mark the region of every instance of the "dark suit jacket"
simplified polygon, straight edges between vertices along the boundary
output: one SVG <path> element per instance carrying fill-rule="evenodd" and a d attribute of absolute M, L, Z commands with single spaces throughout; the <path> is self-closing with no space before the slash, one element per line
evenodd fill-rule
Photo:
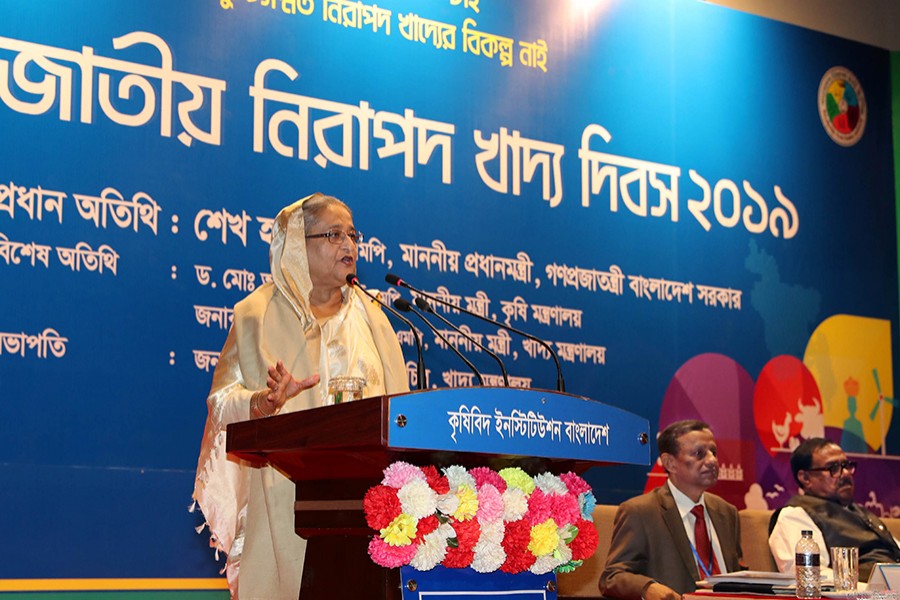
<path fill-rule="evenodd" d="M 629 500 L 620 505 L 614 521 L 610 550 L 598 585 L 605 596 L 627 600 L 639 600 L 643 589 L 651 581 L 659 582 L 682 594 L 696 591 L 695 583 L 700 577 L 694 556 L 678 510 L 667 484 L 648 493 Z M 719 541 L 728 572 L 739 570 L 741 560 L 739 515 L 736 508 L 720 497 L 707 492 L 704 497 L 707 510 Z"/>

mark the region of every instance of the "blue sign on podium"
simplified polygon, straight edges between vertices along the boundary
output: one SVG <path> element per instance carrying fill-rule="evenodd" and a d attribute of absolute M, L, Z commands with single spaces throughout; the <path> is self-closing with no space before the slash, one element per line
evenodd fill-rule
<path fill-rule="evenodd" d="M 428 571 L 419 571 L 408 566 L 400 567 L 402 600 L 426 600 L 440 597 L 441 600 L 454 600 L 485 596 L 488 591 L 491 598 L 506 600 L 557 600 L 556 574 L 552 572 L 540 575 L 527 572 L 512 574 L 501 572 L 479 573 L 469 568 L 461 569 L 451 569 L 440 566 Z"/>
<path fill-rule="evenodd" d="M 628 464 L 649 465 L 648 420 L 618 408 L 578 396 L 545 390 L 510 388 L 452 388 L 393 396 L 390 400 L 389 446 L 396 448 L 441 450 L 584 460 Z"/>

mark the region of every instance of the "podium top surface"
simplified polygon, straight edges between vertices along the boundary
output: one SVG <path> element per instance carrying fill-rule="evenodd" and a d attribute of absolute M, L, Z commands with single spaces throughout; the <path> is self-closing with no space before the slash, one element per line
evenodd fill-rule
<path fill-rule="evenodd" d="M 545 390 L 475 387 L 428 390 L 367 399 L 228 425 L 227 453 L 256 464 L 273 464 L 295 480 L 378 476 L 391 461 L 404 460 L 417 464 L 459 464 L 467 467 L 481 464 L 497 468 L 514 465 L 530 470 L 582 471 L 591 466 L 606 464 L 649 464 L 649 421 L 619 408 L 574 395 Z"/>

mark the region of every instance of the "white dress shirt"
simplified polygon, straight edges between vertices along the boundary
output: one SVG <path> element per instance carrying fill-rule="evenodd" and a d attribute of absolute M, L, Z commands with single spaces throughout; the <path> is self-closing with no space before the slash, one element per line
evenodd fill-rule
<path fill-rule="evenodd" d="M 831 577 L 830 558 L 822 532 L 803 508 L 799 507 L 784 507 L 779 514 L 778 519 L 768 540 L 770 549 L 779 572 L 786 573 L 794 573 L 795 559 L 795 545 L 800 538 L 802 530 L 809 530 L 813 532 L 813 538 L 820 547 L 820 565 L 826 578 Z M 900 546 L 900 542 L 894 537 L 895 542 Z"/>
<path fill-rule="evenodd" d="M 702 494 L 700 500 L 697 504 L 673 485 L 671 481 L 667 480 L 667 484 L 672 494 L 682 519 L 683 525 L 688 538 L 693 547 L 696 549 L 696 543 L 694 537 L 694 529 L 696 518 L 690 511 L 698 504 L 704 506 L 704 513 L 707 529 L 711 542 L 714 555 L 718 566 L 723 574 L 727 568 L 725 563 L 716 531 L 710 519 L 708 511 L 705 504 L 705 499 Z M 698 563 L 698 568 L 701 578 L 705 578 L 703 570 Z"/>

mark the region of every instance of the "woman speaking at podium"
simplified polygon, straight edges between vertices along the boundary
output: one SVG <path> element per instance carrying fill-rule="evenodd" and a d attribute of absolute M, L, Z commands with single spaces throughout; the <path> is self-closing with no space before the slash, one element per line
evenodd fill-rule
<path fill-rule="evenodd" d="M 232 597 L 240 600 L 298 598 L 306 543 L 294 533 L 293 520 L 294 484 L 272 467 L 253 468 L 225 454 L 226 427 L 229 423 L 322 406 L 327 394 L 327 380 L 338 375 L 365 377 L 365 397 L 408 391 L 407 372 L 397 337 L 381 308 L 346 283 L 348 274 L 355 274 L 361 234 L 355 228 L 349 207 L 338 199 L 317 192 L 281 210 L 274 222 L 270 250 L 271 279 L 235 306 L 232 325 L 220 356 L 207 402 L 208 412 L 198 465 L 194 495 L 211 529 L 211 545 L 227 553 L 226 570 Z"/>

